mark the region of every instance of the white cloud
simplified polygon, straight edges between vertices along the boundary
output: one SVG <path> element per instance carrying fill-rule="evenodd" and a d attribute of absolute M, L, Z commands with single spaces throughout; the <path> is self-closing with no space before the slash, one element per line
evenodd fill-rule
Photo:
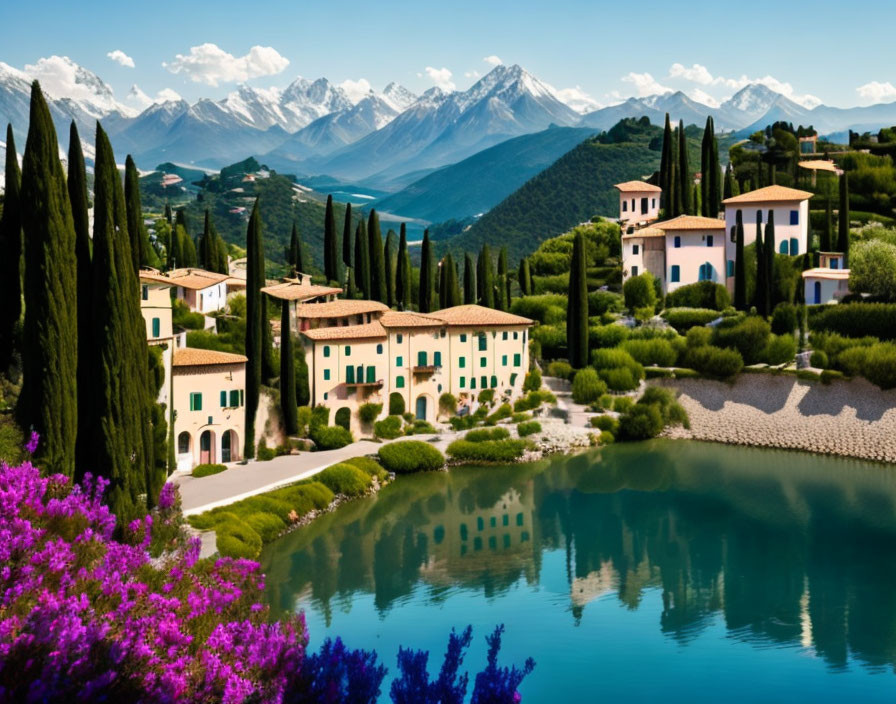
<path fill-rule="evenodd" d="M 563 89 L 555 89 L 555 93 L 560 100 L 577 112 L 584 113 L 592 111 L 603 106 L 595 100 L 583 90 L 580 86 L 576 85 L 575 87 Z"/>
<path fill-rule="evenodd" d="M 438 69 L 428 66 L 425 69 L 426 76 L 432 81 L 434 85 L 445 91 L 452 91 L 456 88 L 455 83 L 451 80 L 453 73 L 445 67 Z"/>
<path fill-rule="evenodd" d="M 499 57 L 495 55 L 490 55 L 483 58 L 484 62 L 492 66 L 502 65 L 503 61 Z"/>
<path fill-rule="evenodd" d="M 690 98 L 700 103 L 714 108 L 719 107 L 720 102 L 713 96 L 699 88 L 695 88 L 687 92 L 687 94 Z"/>
<path fill-rule="evenodd" d="M 896 88 L 890 81 L 884 82 L 872 81 L 856 88 L 856 91 L 863 100 L 873 104 L 889 100 L 896 98 Z"/>
<path fill-rule="evenodd" d="M 338 85 L 343 89 L 352 103 L 357 103 L 369 94 L 373 88 L 370 83 L 366 78 L 362 78 L 357 81 L 347 79 Z"/>
<path fill-rule="evenodd" d="M 467 71 L 464 75 L 466 78 L 477 79 L 481 77 L 481 74 L 476 70 L 470 70 L 472 71 Z"/>
<path fill-rule="evenodd" d="M 115 50 L 107 53 L 106 55 L 108 58 L 124 67 L 133 68 L 135 67 L 135 63 L 132 57 L 129 56 L 120 50 Z"/>
<path fill-rule="evenodd" d="M 644 97 L 657 94 L 672 92 L 671 88 L 664 86 L 657 82 L 651 74 L 646 72 L 642 73 L 630 72 L 621 78 L 622 82 L 630 83 L 634 86 L 638 97 Z"/>
<path fill-rule="evenodd" d="M 706 67 L 695 63 L 692 67 L 688 68 L 679 63 L 675 63 L 670 67 L 669 78 L 680 78 L 703 85 L 709 85 L 713 83 L 714 79 Z"/>
<path fill-rule="evenodd" d="M 185 75 L 195 82 L 204 83 L 211 86 L 216 86 L 221 82 L 241 82 L 256 77 L 274 75 L 280 73 L 289 65 L 289 61 L 272 47 L 253 46 L 245 56 L 236 57 L 212 43 L 191 47 L 189 54 L 178 54 L 171 63 L 163 62 L 163 66 L 172 73 Z"/>
<path fill-rule="evenodd" d="M 75 63 L 69 57 L 53 55 L 49 57 L 41 58 L 34 64 L 24 66 L 24 73 L 31 78 L 39 81 L 45 93 L 56 98 L 66 98 L 79 103 L 94 114 L 101 114 L 118 109 L 120 106 L 115 99 L 112 89 L 93 73 Z"/>
<path fill-rule="evenodd" d="M 136 84 L 133 84 L 128 94 L 127 100 L 131 105 L 142 111 L 154 104 L 182 100 L 181 96 L 175 91 L 169 88 L 161 89 L 153 99 L 148 95 Z"/>

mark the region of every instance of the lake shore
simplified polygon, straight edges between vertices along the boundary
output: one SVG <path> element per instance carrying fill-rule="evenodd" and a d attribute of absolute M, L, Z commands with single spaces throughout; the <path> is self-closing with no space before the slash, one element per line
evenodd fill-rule
<path fill-rule="evenodd" d="M 681 403 L 689 415 L 691 428 L 670 428 L 664 433 L 665 437 L 709 441 L 738 445 L 798 450 L 816 453 L 884 462 L 896 462 L 896 390 L 883 391 L 862 378 L 825 384 L 797 379 L 788 375 L 742 374 L 732 383 L 698 379 L 659 380 L 651 383 L 678 390 Z"/>

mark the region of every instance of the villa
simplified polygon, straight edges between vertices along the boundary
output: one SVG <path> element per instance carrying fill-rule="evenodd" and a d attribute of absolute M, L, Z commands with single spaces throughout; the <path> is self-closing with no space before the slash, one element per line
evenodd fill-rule
<path fill-rule="evenodd" d="M 661 188 L 657 186 L 640 181 L 630 181 L 614 185 L 619 192 L 620 201 L 619 220 L 624 230 L 629 226 L 635 226 L 655 220 L 659 217 Z"/>
<path fill-rule="evenodd" d="M 802 272 L 804 286 L 805 300 L 807 304 L 821 304 L 836 303 L 850 292 L 848 287 L 850 270 L 844 267 L 844 253 L 828 252 L 819 252 L 820 266 Z"/>
<path fill-rule="evenodd" d="M 183 300 L 187 305 L 191 312 L 206 314 L 217 311 L 225 307 L 227 299 L 229 276 L 196 268 L 186 268 L 170 271 L 167 276 L 175 290 L 177 298 Z"/>

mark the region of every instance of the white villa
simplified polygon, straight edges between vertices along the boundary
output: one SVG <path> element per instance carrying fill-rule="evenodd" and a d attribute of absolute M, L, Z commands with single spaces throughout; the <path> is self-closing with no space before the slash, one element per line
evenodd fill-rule
<path fill-rule="evenodd" d="M 849 268 L 844 268 L 844 257 L 842 253 L 820 252 L 820 266 L 802 272 L 806 304 L 825 304 L 838 302 L 841 298 L 849 293 L 848 285 L 850 272 Z"/>
<path fill-rule="evenodd" d="M 175 269 L 165 275 L 175 289 L 177 298 L 183 300 L 192 312 L 205 314 L 217 311 L 225 307 L 227 299 L 229 276 L 197 268 Z"/>
<path fill-rule="evenodd" d="M 614 185 L 619 192 L 620 202 L 619 220 L 624 230 L 630 225 L 635 226 L 642 225 L 659 218 L 661 188 L 657 186 L 640 181 L 630 181 Z"/>

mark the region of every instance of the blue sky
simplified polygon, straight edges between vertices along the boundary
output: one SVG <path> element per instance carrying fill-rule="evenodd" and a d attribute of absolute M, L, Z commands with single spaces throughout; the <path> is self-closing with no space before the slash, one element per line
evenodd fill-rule
<path fill-rule="evenodd" d="M 419 93 L 435 84 L 465 88 L 491 68 L 490 62 L 518 63 L 571 98 L 605 105 L 623 97 L 677 88 L 708 101 L 726 98 L 747 80 L 761 79 L 807 105 L 817 101 L 844 106 L 896 100 L 896 44 L 892 40 L 892 3 L 873 0 L 858 5 L 817 0 L 807 12 L 790 2 L 759 0 L 740 6 L 721 2 L 638 2 L 588 2 L 583 0 L 460 2 L 284 1 L 115 0 L 8 2 L 2 12 L 4 31 L 0 60 L 20 69 L 53 55 L 66 56 L 100 75 L 123 100 L 134 83 L 152 98 L 165 88 L 190 99 L 224 96 L 242 78 L 255 87 L 285 86 L 298 75 L 313 78 L 325 76 L 336 83 L 379 89 L 394 80 Z"/>

